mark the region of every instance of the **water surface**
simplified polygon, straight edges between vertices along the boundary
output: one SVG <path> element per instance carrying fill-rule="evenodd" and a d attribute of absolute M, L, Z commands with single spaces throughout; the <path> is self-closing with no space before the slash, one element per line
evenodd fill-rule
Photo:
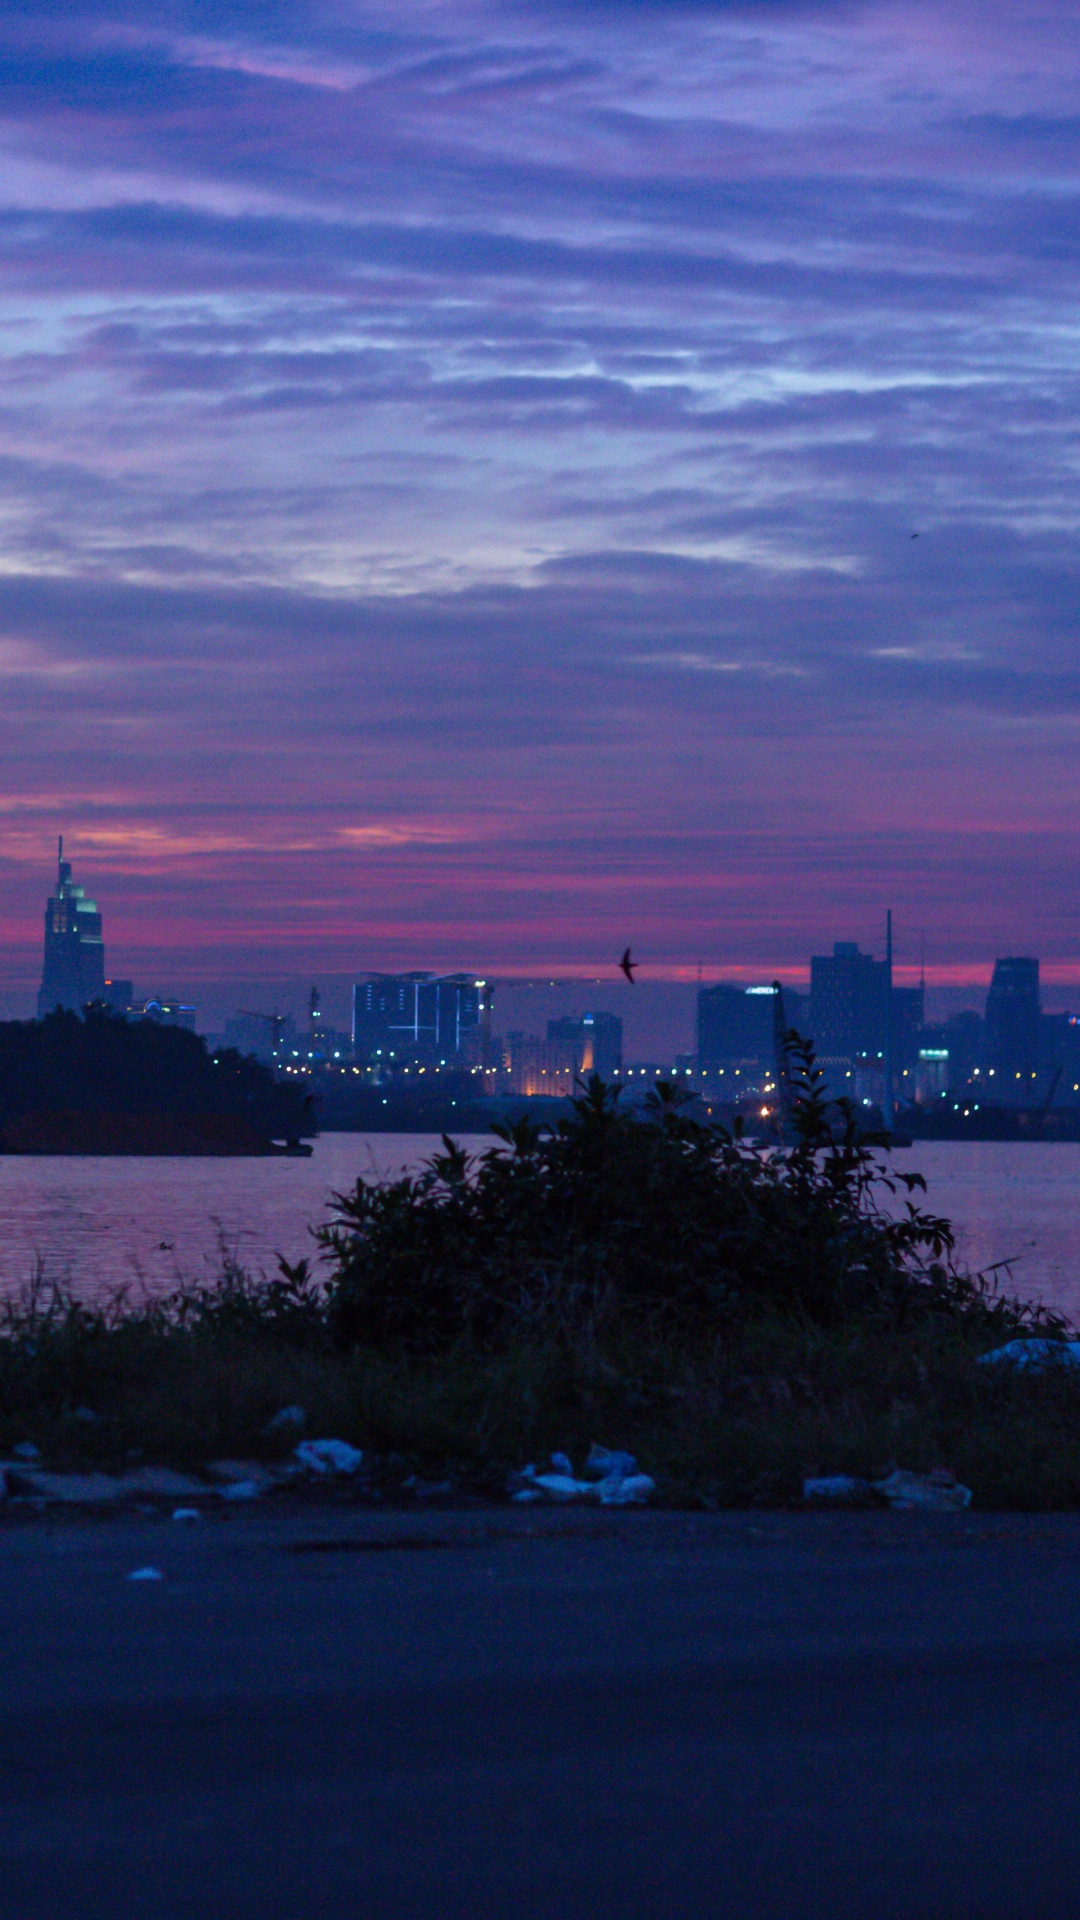
<path fill-rule="evenodd" d="M 184 1280 L 205 1280 L 221 1272 L 221 1243 L 251 1271 L 275 1272 L 279 1253 L 291 1260 L 317 1254 L 308 1228 L 331 1217 L 331 1195 L 351 1188 L 359 1176 L 386 1175 L 418 1166 L 442 1145 L 438 1135 L 327 1133 L 315 1141 L 312 1158 L 67 1157 L 0 1156 L 0 1291 L 17 1292 L 38 1268 L 90 1299 L 123 1285 L 160 1295 Z M 470 1151 L 490 1147 L 494 1140 L 460 1136 Z"/>
<path fill-rule="evenodd" d="M 972 1269 L 984 1269 L 1003 1260 L 1011 1263 L 1009 1273 L 999 1276 L 1007 1291 L 1040 1298 L 1080 1326 L 1080 1142 L 961 1142 L 927 1141 L 892 1156 L 898 1169 L 922 1171 L 928 1181 L 927 1207 L 952 1219 L 958 1230 L 958 1257 Z"/>
<path fill-rule="evenodd" d="M 0 1156 L 0 1205 L 4 1226 L 0 1248 L 0 1288 L 9 1293 L 26 1283 L 37 1265 L 90 1299 L 120 1285 L 159 1293 L 184 1280 L 208 1279 L 220 1270 L 219 1238 L 252 1270 L 273 1272 L 279 1252 L 291 1260 L 314 1251 L 308 1227 L 329 1217 L 331 1193 L 349 1188 L 360 1174 L 384 1174 L 417 1166 L 441 1145 L 437 1136 L 326 1134 L 316 1141 L 311 1159 L 41 1158 Z M 957 1222 L 961 1257 L 974 1269 L 1011 1261 L 1011 1289 L 1043 1298 L 1080 1324 L 1080 1142 L 925 1142 L 895 1155 L 896 1167 L 922 1171 L 929 1181 L 928 1205 Z M 489 1136 L 462 1140 L 473 1151 L 494 1144 Z"/>

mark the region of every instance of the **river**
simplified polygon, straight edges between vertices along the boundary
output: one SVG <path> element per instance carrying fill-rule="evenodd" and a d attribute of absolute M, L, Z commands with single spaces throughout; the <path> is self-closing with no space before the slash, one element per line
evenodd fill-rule
<path fill-rule="evenodd" d="M 0 1156 L 0 1199 L 4 1228 L 0 1250 L 0 1290 L 10 1294 L 23 1288 L 37 1270 L 91 1301 L 119 1288 L 158 1294 L 184 1281 L 211 1280 L 220 1270 L 221 1242 L 251 1271 L 274 1272 L 278 1252 L 293 1260 L 314 1250 L 308 1227 L 329 1217 L 332 1193 L 349 1188 L 358 1177 L 416 1167 L 441 1144 L 435 1136 L 326 1134 L 316 1141 L 311 1159 L 43 1158 Z M 1041 1298 L 1080 1325 L 1080 1143 L 922 1142 L 894 1156 L 897 1168 L 922 1171 L 929 1181 L 928 1206 L 957 1223 L 960 1256 L 972 1269 L 1012 1261 L 1010 1290 Z M 469 1150 L 482 1150 L 491 1140 L 463 1137 Z"/>
<path fill-rule="evenodd" d="M 222 1245 L 251 1272 L 275 1273 L 279 1253 L 290 1260 L 317 1254 L 309 1228 L 331 1217 L 333 1194 L 351 1188 L 361 1174 L 369 1178 L 417 1168 L 442 1145 L 439 1135 L 325 1133 L 314 1142 L 311 1158 L 0 1156 L 0 1218 L 4 1219 L 0 1259 L 0 1292 L 18 1292 L 37 1273 L 65 1285 L 89 1301 L 121 1288 L 160 1295 L 182 1283 L 209 1280 L 220 1274 Z M 496 1144 L 489 1138 L 460 1137 L 471 1152 Z"/>

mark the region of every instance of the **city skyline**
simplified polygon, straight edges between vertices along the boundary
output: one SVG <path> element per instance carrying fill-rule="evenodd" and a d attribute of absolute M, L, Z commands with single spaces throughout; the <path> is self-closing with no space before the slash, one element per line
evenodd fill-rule
<path fill-rule="evenodd" d="M 749 985 L 746 970 L 697 967 L 693 982 L 656 976 L 627 986 L 615 965 L 598 975 L 518 976 L 424 969 L 370 970 L 359 966 L 331 980 L 326 1005 L 323 985 L 263 981 L 253 986 L 235 978 L 218 984 L 212 1013 L 186 1005 L 155 983 L 151 999 L 111 963 L 107 980 L 104 971 L 103 915 L 75 880 L 60 837 L 57 886 L 46 902 L 43 962 L 36 1002 L 38 1016 L 60 1003 L 77 1011 L 89 999 L 103 999 L 118 1011 L 157 1008 L 157 1015 L 225 1034 L 225 1043 L 246 1050 L 280 1023 L 303 1026 L 299 1001 L 322 1026 L 355 1034 L 361 982 L 369 982 L 367 993 L 407 993 L 411 1010 L 404 1024 L 440 1031 L 440 993 L 449 992 L 446 1013 L 460 1023 L 463 991 L 473 1003 L 465 1024 L 480 1020 L 490 1035 L 495 1002 L 505 1027 L 537 1042 L 568 1016 L 575 1021 L 593 1009 L 602 1022 L 615 1017 L 621 1033 L 624 1024 L 639 1058 L 688 1052 L 692 1002 L 699 1036 L 701 995 L 713 986 L 752 996 L 770 992 L 760 971 Z M 798 1026 L 808 1002 L 812 1006 L 819 967 L 830 973 L 842 953 L 870 976 L 884 976 L 884 959 L 850 941 L 833 941 L 831 954 L 811 954 L 801 968 L 765 969 L 769 982 L 782 973 L 781 984 L 791 992 L 789 1015 Z M 921 970 L 892 968 L 898 1000 L 916 995 L 930 1025 L 975 1004 L 984 988 L 936 988 L 925 983 Z M 1074 997 L 1042 979 L 1040 990 L 1046 1012 L 1072 1011 Z M 1040 960 L 1003 960 L 999 954 L 992 963 L 994 982 L 1003 965 L 1040 968 Z M 25 1017 L 27 1006 L 0 1007 L 0 1017 Z M 275 1007 L 253 1008 L 240 1002 L 266 998 L 268 987 Z M 420 994 L 434 994 L 430 1008 L 420 1012 Z M 524 1012 L 532 999 L 532 1020 Z M 872 1002 L 877 989 L 867 986 Z"/>
<path fill-rule="evenodd" d="M 886 1127 L 893 1126 L 894 1098 L 906 1109 L 942 1100 L 966 1121 L 985 1106 L 1026 1112 L 1080 1104 L 1080 1014 L 1048 1008 L 1043 998 L 1038 956 L 997 956 L 983 1012 L 970 1009 L 942 1022 L 927 1006 L 926 988 L 896 983 L 892 914 L 888 913 L 883 959 L 845 939 L 810 957 L 808 994 L 779 984 L 696 983 L 694 1046 L 681 1045 L 670 1023 L 647 1059 L 628 1042 L 626 1013 L 641 1004 L 628 947 L 618 964 L 630 996 L 616 988 L 618 1011 L 603 1007 L 603 985 L 578 983 L 588 1006 L 569 1006 L 570 981 L 549 980 L 547 1021 L 515 1019 L 514 984 L 467 971 L 368 971 L 351 984 L 348 1029 L 336 1027 L 316 982 L 308 990 L 306 1023 L 275 999 L 274 1010 L 235 1006 L 211 1044 L 226 1058 L 252 1054 L 285 1077 L 312 1077 L 335 1121 L 354 1120 L 375 1089 L 380 1107 L 410 1092 L 423 1103 L 439 1078 L 498 1097 L 565 1096 L 595 1073 L 610 1084 L 669 1074 L 704 1100 L 749 1102 L 759 1118 L 768 1118 L 789 1029 L 812 1042 L 825 1093 L 883 1113 Z M 95 1020 L 95 1007 L 130 1021 L 196 1028 L 197 1009 L 173 996 L 135 994 L 133 980 L 104 977 L 103 916 L 75 878 L 59 838 L 56 885 L 45 906 L 42 977 L 37 1000 L 38 1020 L 63 1011 Z M 629 1022 L 640 1044 L 641 1022 Z"/>
<path fill-rule="evenodd" d="M 885 904 L 897 915 L 899 979 L 910 978 L 924 928 L 928 980 L 982 989 L 995 952 L 1038 952 L 1047 982 L 1080 986 L 1075 301 L 1077 19 L 1065 0 L 1003 0 L 990 15 L 967 0 L 717 0 L 715 5 L 434 0 L 209 10 L 192 0 L 69 0 L 5 13 L 0 373 L 5 511 L 0 527 L 0 668 L 6 747 L 0 810 L 0 993 L 33 991 L 46 852 L 61 831 L 104 906 L 123 970 L 196 996 L 225 979 L 346 975 L 355 965 L 597 974 L 631 941 L 647 973 L 795 978 L 816 942 L 842 935 L 872 947 Z"/>

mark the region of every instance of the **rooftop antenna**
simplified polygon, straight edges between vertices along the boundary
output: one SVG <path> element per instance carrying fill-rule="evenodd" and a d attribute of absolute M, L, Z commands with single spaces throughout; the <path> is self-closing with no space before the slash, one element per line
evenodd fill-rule
<path fill-rule="evenodd" d="M 58 836 L 58 884 L 62 883 L 63 845 L 63 839 L 62 834 Z"/>

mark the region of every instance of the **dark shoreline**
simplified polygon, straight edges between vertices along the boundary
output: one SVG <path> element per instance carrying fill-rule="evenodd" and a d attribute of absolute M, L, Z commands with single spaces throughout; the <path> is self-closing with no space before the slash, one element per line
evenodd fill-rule
<path fill-rule="evenodd" d="M 311 1148 L 298 1141 L 276 1142 L 241 1115 L 41 1111 L 28 1113 L 0 1127 L 0 1155 L 30 1157 L 264 1157 L 288 1153 L 310 1155 Z"/>

